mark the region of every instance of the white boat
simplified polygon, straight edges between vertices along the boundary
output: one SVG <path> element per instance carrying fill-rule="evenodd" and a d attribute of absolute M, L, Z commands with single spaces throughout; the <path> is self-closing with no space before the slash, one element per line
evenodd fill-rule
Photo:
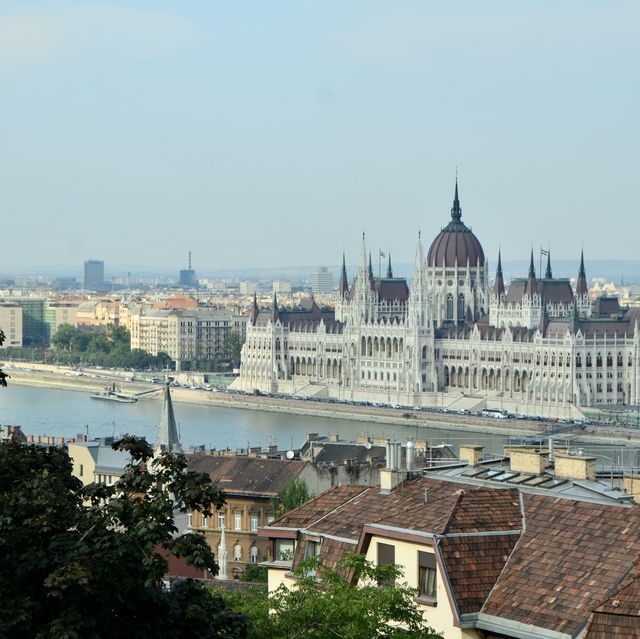
<path fill-rule="evenodd" d="M 107 386 L 103 392 L 90 395 L 91 399 L 111 401 L 122 403 L 133 403 L 137 402 L 137 397 L 130 395 L 123 394 L 120 389 L 114 384 Z"/>

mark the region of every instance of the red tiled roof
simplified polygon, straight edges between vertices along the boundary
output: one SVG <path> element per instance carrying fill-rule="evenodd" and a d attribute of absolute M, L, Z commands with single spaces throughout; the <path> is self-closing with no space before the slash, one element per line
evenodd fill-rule
<path fill-rule="evenodd" d="M 458 609 L 461 614 L 479 612 L 505 565 L 519 538 L 519 535 L 492 535 L 490 536 L 446 537 L 441 540 L 440 546 L 445 567 Z"/>
<path fill-rule="evenodd" d="M 586 621 L 590 610 L 606 595 L 609 588 L 627 571 L 628 567 L 640 554 L 640 508 L 606 505 L 524 494 L 526 528 L 483 608 L 482 613 L 574 635 Z"/>

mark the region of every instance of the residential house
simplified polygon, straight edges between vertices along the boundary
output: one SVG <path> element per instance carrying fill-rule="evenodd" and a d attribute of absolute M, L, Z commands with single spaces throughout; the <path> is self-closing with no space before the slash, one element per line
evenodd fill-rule
<path fill-rule="evenodd" d="M 345 551 L 362 553 L 375 564 L 396 563 L 403 567 L 406 582 L 417 589 L 416 603 L 428 623 L 448 639 L 527 639 L 531 638 L 562 639 L 617 637 L 638 637 L 637 579 L 640 554 L 640 506 L 603 497 L 579 498 L 538 488 L 509 485 L 467 485 L 459 478 L 411 477 L 402 482 L 397 470 L 384 469 L 380 486 L 338 486 L 279 518 L 257 532 L 269 545 L 269 590 L 295 583 L 290 571 L 305 557 L 319 554 L 324 565 L 335 566 Z M 618 633 L 618 628 L 627 628 L 627 634 Z"/>

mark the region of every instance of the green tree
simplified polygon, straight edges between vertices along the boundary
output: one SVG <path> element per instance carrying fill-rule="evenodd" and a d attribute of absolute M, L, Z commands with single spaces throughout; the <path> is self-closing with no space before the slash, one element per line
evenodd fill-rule
<path fill-rule="evenodd" d="M 167 553 L 182 557 L 198 568 L 218 571 L 211 551 L 201 534 L 177 535 L 173 510 L 212 513 L 224 504 L 224 495 L 206 475 L 186 471 L 186 457 L 164 453 L 154 460 L 150 446 L 142 440 L 127 436 L 113 446 L 130 453 L 132 460 L 116 485 L 92 484 L 85 487 L 72 474 L 71 462 L 65 450 L 8 443 L 0 444 L 0 571 L 0 638 L 129 638 L 246 637 L 246 619 L 228 610 L 220 596 L 212 596 L 196 582 L 187 581 L 170 590 L 163 589 L 161 580 L 167 569 Z"/>
<path fill-rule="evenodd" d="M 362 555 L 349 553 L 339 564 L 336 570 L 322 567 L 319 558 L 312 558 L 300 563 L 293 573 L 296 579 L 296 589 L 289 589 L 282 584 L 268 599 L 255 591 L 227 599 L 234 608 L 244 610 L 251 620 L 250 639 L 287 639 L 293 637 L 300 639 L 356 639 L 367 638 L 390 639 L 442 639 L 442 635 L 437 633 L 426 624 L 414 601 L 417 591 L 401 583 L 402 571 L 397 565 L 375 566 Z M 378 583 L 390 583 L 395 585 L 379 587 Z"/>
<path fill-rule="evenodd" d="M 240 334 L 236 331 L 230 331 L 227 335 L 225 343 L 225 354 L 234 368 L 239 367 L 243 342 Z"/>
<path fill-rule="evenodd" d="M 271 499 L 272 508 L 278 517 L 310 500 L 314 496 L 310 492 L 304 479 L 299 478 L 295 478 L 286 485 L 277 490 L 277 495 Z"/>
<path fill-rule="evenodd" d="M 268 572 L 267 567 L 256 564 L 248 564 L 243 572 L 241 577 L 242 581 L 258 583 L 266 583 L 268 579 Z"/>

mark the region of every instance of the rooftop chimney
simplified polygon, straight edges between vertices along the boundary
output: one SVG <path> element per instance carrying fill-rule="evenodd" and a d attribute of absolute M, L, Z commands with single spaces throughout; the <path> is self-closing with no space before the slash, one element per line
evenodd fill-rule
<path fill-rule="evenodd" d="M 470 465 L 476 465 L 483 459 L 484 447 L 479 445 L 460 445 L 459 452 L 459 457 L 460 461 L 466 461 Z"/>
<path fill-rule="evenodd" d="M 596 477 L 596 457 L 581 455 L 571 455 L 563 453 L 555 453 L 555 473 L 557 477 L 569 478 L 573 479 L 595 481 Z"/>
<path fill-rule="evenodd" d="M 509 449 L 510 463 L 511 472 L 531 473 L 541 475 L 548 465 L 549 452 L 535 449 L 520 448 L 513 448 Z"/>

